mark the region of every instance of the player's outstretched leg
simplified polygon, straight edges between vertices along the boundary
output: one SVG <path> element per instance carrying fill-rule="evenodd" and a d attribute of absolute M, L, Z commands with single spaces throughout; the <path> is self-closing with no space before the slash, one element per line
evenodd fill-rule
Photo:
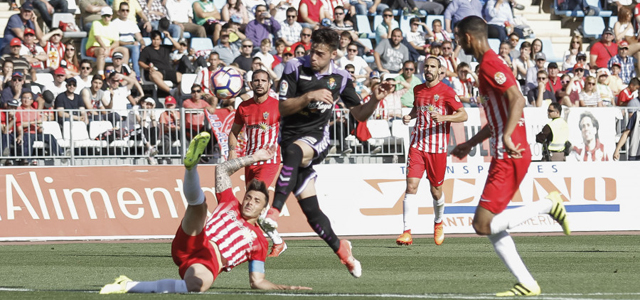
<path fill-rule="evenodd" d="M 194 167 L 199 161 L 202 154 L 205 150 L 209 142 L 210 138 L 210 134 L 207 132 L 201 132 L 193 138 L 190 144 L 184 159 L 184 165 L 186 169 L 190 169 Z"/>
<path fill-rule="evenodd" d="M 100 294 L 112 294 L 135 293 L 189 293 L 184 280 L 166 279 L 156 281 L 140 282 L 134 281 L 123 275 L 122 275 L 116 279 L 114 283 L 105 285 L 100 291 Z"/>
<path fill-rule="evenodd" d="M 270 254 L 269 252 L 268 257 L 277 257 L 281 254 L 288 248 L 286 243 L 285 242 L 281 240 L 281 243 L 276 243 L 274 239 L 274 242 L 271 247 L 270 250 Z"/>
<path fill-rule="evenodd" d="M 267 204 L 268 208 L 258 219 L 258 225 L 262 228 L 263 232 L 267 234 L 272 241 L 273 242 L 268 257 L 277 257 L 287 249 L 287 245 L 282 238 L 276 228 L 273 227 L 274 224 L 277 228 L 277 223 L 268 223 L 265 221 L 268 213 L 272 208 Z"/>
<path fill-rule="evenodd" d="M 297 185 L 297 181 L 299 169 L 304 154 L 302 149 L 299 145 L 294 143 L 283 149 L 282 161 L 283 165 L 277 180 L 275 190 L 272 206 L 268 211 L 263 224 L 268 230 L 273 230 L 277 229 L 277 220 L 289 195 Z"/>
<path fill-rule="evenodd" d="M 562 226 L 563 230 L 566 235 L 570 235 L 571 232 L 569 227 L 569 223 L 567 217 L 566 209 L 565 209 L 561 195 L 558 191 L 554 191 L 548 194 L 546 198 L 552 201 L 552 207 L 549 213 L 552 217 L 555 220 Z"/>

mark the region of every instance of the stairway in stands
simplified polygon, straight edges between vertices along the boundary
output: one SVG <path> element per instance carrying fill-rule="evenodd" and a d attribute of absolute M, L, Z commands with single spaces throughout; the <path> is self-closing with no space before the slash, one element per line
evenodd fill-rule
<path fill-rule="evenodd" d="M 563 53 L 568 49 L 570 41 L 571 29 L 566 28 L 562 28 L 562 24 L 561 20 L 553 18 L 548 12 L 549 8 L 541 9 L 540 5 L 531 5 L 525 0 L 519 0 L 518 3 L 525 5 L 525 10 L 515 10 L 515 15 L 524 17 L 533 30 L 536 38 L 545 39 L 550 39 L 553 45 L 554 53 L 556 57 L 562 57 Z M 527 39 L 530 42 L 534 39 Z"/>

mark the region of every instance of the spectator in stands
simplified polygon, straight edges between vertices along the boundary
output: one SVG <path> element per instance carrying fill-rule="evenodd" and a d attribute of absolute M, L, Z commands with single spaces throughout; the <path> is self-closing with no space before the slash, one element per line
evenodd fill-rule
<path fill-rule="evenodd" d="M 156 165 L 157 163 L 154 157 L 158 154 L 158 150 L 153 146 L 157 144 L 158 130 L 158 117 L 155 112 L 155 100 L 149 97 L 134 107 L 136 122 L 139 126 L 131 133 L 130 138 L 135 141 L 141 141 L 145 148 L 145 155 L 150 165 Z"/>
<path fill-rule="evenodd" d="M 4 43 L 5 47 L 1 53 L 9 53 L 10 48 L 9 43 L 15 38 L 24 39 L 24 32 L 27 27 L 34 30 L 37 39 L 41 39 L 43 34 L 37 22 L 37 18 L 33 11 L 33 6 L 31 0 L 25 1 L 20 9 L 20 13 L 13 15 L 9 18 L 6 26 L 4 30 Z"/>
<path fill-rule="evenodd" d="M 21 106 L 16 109 L 19 111 L 15 112 L 20 115 L 21 122 L 23 129 L 23 155 L 27 156 L 31 156 L 33 152 L 33 144 L 37 141 L 41 141 L 45 143 L 44 149 L 47 149 L 50 155 L 54 154 L 60 156 L 64 155 L 63 149 L 59 147 L 57 140 L 52 134 L 45 134 L 42 126 L 42 122 L 47 120 L 44 115 L 39 112 L 33 107 L 34 101 L 34 95 L 30 90 L 26 89 L 22 92 L 21 99 Z M 35 165 L 35 161 L 31 161 L 30 165 Z M 31 159 L 26 159 L 28 163 Z"/>
<path fill-rule="evenodd" d="M 420 18 L 412 18 L 410 21 L 410 32 L 406 34 L 407 40 L 412 47 L 421 55 L 426 55 L 427 43 L 427 39 L 431 36 L 433 36 L 433 33 L 425 23 L 421 22 Z M 425 31 L 419 31 L 420 25 Z"/>
<path fill-rule="evenodd" d="M 531 44 L 525 41 L 520 46 L 520 56 L 513 61 L 514 66 L 516 69 L 516 74 L 514 74 L 521 85 L 525 84 L 527 76 L 527 70 L 535 65 L 535 62 L 530 58 Z"/>
<path fill-rule="evenodd" d="M 260 44 L 260 50 L 255 55 L 255 57 L 259 57 L 266 67 L 267 66 L 271 69 L 271 67 L 274 61 L 274 56 L 270 53 L 271 49 L 271 40 L 269 39 L 263 39 Z"/>
<path fill-rule="evenodd" d="M 636 130 L 640 128 L 638 115 L 638 111 L 634 111 L 628 121 L 626 127 L 623 131 L 621 136 L 616 146 L 616 148 L 613 154 L 613 160 L 618 161 L 620 158 L 620 150 L 626 143 L 629 138 L 629 147 L 627 150 L 627 160 L 631 161 L 635 161 L 640 160 L 640 136 Z"/>
<path fill-rule="evenodd" d="M 13 62 L 11 59 L 4 61 L 4 63 L 2 66 L 2 75 L 0 75 L 0 90 L 2 90 L 8 86 L 12 81 L 13 67 Z"/>
<path fill-rule="evenodd" d="M 136 124 L 135 114 L 132 108 L 140 102 L 142 95 L 134 98 L 131 94 L 131 89 L 135 81 L 129 77 L 112 71 L 108 76 L 107 83 L 107 92 L 109 95 L 110 100 L 109 105 L 111 110 L 119 115 L 126 122 L 122 122 L 121 128 L 125 130 L 132 130 Z"/>
<path fill-rule="evenodd" d="M 166 80 L 171 81 L 175 87 L 179 87 L 180 83 L 182 80 L 182 74 L 175 71 L 174 67 L 172 66 L 170 56 L 172 48 L 167 45 L 163 45 L 162 35 L 159 31 L 155 30 L 151 32 L 151 45 L 142 50 L 139 62 L 140 67 L 145 70 L 145 79 L 153 82 L 157 85 L 159 89 L 167 93 L 171 93 L 171 88 L 163 81 Z M 165 30 L 165 35 L 169 38 L 173 45 L 177 47 L 178 43 Z"/>
<path fill-rule="evenodd" d="M 298 20 L 303 27 L 312 28 L 317 28 L 320 24 L 321 20 L 328 17 L 326 10 L 328 9 L 321 0 L 301 0 L 299 5 L 298 12 Z"/>
<path fill-rule="evenodd" d="M 389 73 L 400 73 L 398 67 L 402 66 L 402 62 L 409 60 L 409 52 L 406 46 L 401 43 L 403 38 L 402 36 L 402 32 L 398 27 L 392 31 L 391 38 L 382 40 L 376 47 L 374 54 L 375 63 L 377 67 L 378 71 Z"/>
<path fill-rule="evenodd" d="M 191 16 L 193 16 L 193 9 L 191 5 L 191 1 L 183 0 L 165 0 L 166 6 L 168 12 L 169 18 L 172 22 L 172 23 L 180 28 L 182 32 L 189 32 L 192 37 L 199 37 L 203 38 L 206 37 L 206 31 L 203 26 L 198 25 L 193 23 Z"/>
<path fill-rule="evenodd" d="M 441 43 L 447 40 L 451 40 L 450 36 L 448 32 L 444 30 L 443 25 L 440 19 L 434 19 L 432 22 L 432 32 L 433 34 L 434 35 L 430 36 L 431 41 Z"/>
<path fill-rule="evenodd" d="M 128 2 L 121 2 L 117 11 L 118 19 L 112 21 L 112 24 L 118 29 L 119 37 L 119 45 L 127 49 L 128 51 L 128 57 L 131 57 L 131 62 L 137 78 L 139 78 L 140 68 L 138 63 L 141 51 L 146 46 L 139 28 L 135 21 L 128 20 L 128 16 L 131 9 Z"/>
<path fill-rule="evenodd" d="M 424 10 L 426 11 L 428 15 L 442 15 L 442 12 L 443 14 L 445 8 L 443 4 L 436 2 L 438 1 L 420 0 L 414 0 L 415 6 L 420 10 Z"/>
<path fill-rule="evenodd" d="M 219 55 L 219 59 L 226 65 L 233 63 L 236 57 L 240 56 L 240 51 L 235 43 L 230 43 L 229 36 L 230 38 L 229 29 L 230 25 L 226 24 L 221 28 L 220 37 L 216 46 L 214 46 L 213 51 Z"/>
<path fill-rule="evenodd" d="M 300 45 L 304 46 L 305 51 L 307 51 L 311 50 L 311 38 L 312 30 L 309 28 L 303 28 L 300 34 L 300 40 L 292 45 L 291 47 L 295 49 Z"/>
<path fill-rule="evenodd" d="M 605 146 L 599 141 L 599 122 L 593 115 L 591 112 L 586 111 L 580 115 L 579 126 L 582 136 L 582 143 L 573 147 L 567 161 L 609 161 L 608 151 L 605 150 Z"/>
<path fill-rule="evenodd" d="M 527 70 L 526 84 L 524 90 L 524 94 L 528 94 L 528 91 L 538 86 L 537 77 L 538 71 L 545 69 L 546 60 L 546 56 L 543 52 L 539 52 L 534 56 L 535 61 L 535 65 Z"/>
<path fill-rule="evenodd" d="M 7 109 L 7 103 L 12 100 L 20 101 L 20 99 L 24 84 L 24 74 L 20 71 L 16 71 L 10 76 L 11 80 L 9 86 L 3 89 L 2 92 L 0 102 L 0 109 Z"/>
<path fill-rule="evenodd" d="M 618 19 L 614 26 L 614 40 L 618 41 L 618 43 L 625 41 L 632 43 L 634 43 L 638 41 L 635 33 L 634 26 L 632 23 L 632 12 L 629 8 L 625 7 L 621 7 L 618 12 Z"/>
<path fill-rule="evenodd" d="M 302 28 L 301 24 L 297 22 L 297 10 L 293 7 L 289 7 L 286 11 L 286 21 L 281 23 L 281 29 L 278 33 L 278 37 L 283 39 L 286 45 L 287 46 L 291 46 L 301 40 L 301 36 Z"/>
<path fill-rule="evenodd" d="M 66 13 L 68 12 L 68 2 L 65 0 L 33 0 L 33 7 L 38 10 L 42 19 L 46 25 L 50 28 L 58 26 L 55 24 L 57 26 L 52 26 L 52 16 L 55 12 Z"/>
<path fill-rule="evenodd" d="M 559 69 L 557 63 L 553 62 L 552 62 L 547 65 L 548 79 L 549 80 L 547 85 L 546 86 L 546 90 L 550 91 L 551 92 L 555 95 L 556 91 L 561 89 L 562 87 L 561 78 L 557 75 L 559 75 Z"/>
<path fill-rule="evenodd" d="M 251 71 L 251 67 L 253 60 L 251 55 L 253 51 L 254 43 L 250 39 L 246 39 L 242 41 L 242 48 L 240 52 L 240 55 L 235 58 L 233 62 L 239 66 L 239 68 L 247 72 Z"/>
<path fill-rule="evenodd" d="M 564 74 L 561 79 L 562 89 L 556 91 L 556 98 L 558 102 L 565 106 L 570 107 L 579 107 L 579 94 L 578 90 L 574 89 L 574 82 L 578 80 L 579 78 L 575 76 L 573 77 L 567 74 Z"/>
<path fill-rule="evenodd" d="M 597 71 L 597 79 L 596 92 L 599 94 L 603 104 L 606 107 L 615 106 L 615 101 L 614 96 L 611 90 L 608 85 L 609 69 L 602 68 Z"/>
<path fill-rule="evenodd" d="M 56 99 L 58 95 L 59 95 L 67 91 L 66 84 L 66 71 L 60 67 L 54 71 L 54 78 L 52 82 L 47 82 L 44 84 L 45 90 L 42 95 L 46 98 L 51 98 Z M 76 83 L 77 86 L 77 80 Z"/>
<path fill-rule="evenodd" d="M 222 21 L 226 22 L 230 22 L 232 19 L 243 25 L 243 27 L 247 25 L 250 21 L 250 19 L 248 11 L 242 0 L 229 0 L 222 8 L 221 13 Z"/>
<path fill-rule="evenodd" d="M 91 87 L 91 83 L 92 79 L 90 75 L 91 75 L 92 71 L 92 61 L 88 59 L 83 59 L 80 63 L 80 74 L 74 77 L 76 79 L 77 85 L 76 91 L 79 95 L 84 88 L 88 88 Z"/>
<path fill-rule="evenodd" d="M 110 6 L 103 0 L 80 0 L 78 3 L 81 13 L 81 17 L 84 23 L 81 25 L 84 31 L 90 31 L 91 24 L 95 21 L 101 20 L 101 13 L 102 8 Z"/>
<path fill-rule="evenodd" d="M 617 100 L 617 106 L 627 106 L 630 101 L 635 98 L 638 97 L 638 92 L 637 92 L 640 87 L 640 81 L 639 79 L 634 77 L 630 81 L 628 86 L 619 93 Z"/>
<path fill-rule="evenodd" d="M 452 85 L 453 83 L 453 88 L 464 107 L 477 107 L 476 101 L 474 97 L 474 91 L 475 89 L 474 82 L 477 82 L 477 77 L 475 73 L 471 72 L 470 67 L 466 62 L 462 62 L 458 65 L 457 74 L 458 76 L 453 78 Z"/>
<path fill-rule="evenodd" d="M 174 23 L 172 23 L 167 9 L 161 0 L 149 0 L 150 4 L 146 5 L 141 4 L 143 11 L 150 23 L 153 30 L 165 30 L 169 32 L 171 36 L 175 39 L 182 39 L 182 27 Z M 169 25 L 164 24 L 163 23 L 161 27 L 161 21 L 165 18 L 169 21 Z"/>
<path fill-rule="evenodd" d="M 184 101 L 182 105 L 183 109 L 184 108 L 189 110 L 185 112 L 185 122 L 186 130 L 192 132 L 187 132 L 188 136 L 192 136 L 203 130 L 204 126 L 204 112 L 201 110 L 206 108 L 209 113 L 215 113 L 215 107 L 208 103 L 203 99 L 204 91 L 202 87 L 198 84 L 193 84 L 191 88 L 191 98 Z M 217 106 L 217 103 L 214 104 Z"/>
<path fill-rule="evenodd" d="M 466 17 L 474 15 L 475 16 L 482 17 L 482 10 L 483 4 L 478 0 L 452 0 L 447 7 L 444 12 L 445 26 L 445 30 L 449 33 L 453 33 L 453 29 L 457 23 Z"/>
<path fill-rule="evenodd" d="M 80 73 L 79 70 L 80 67 L 78 61 L 78 57 L 75 46 L 71 42 L 65 45 L 65 50 L 64 55 L 60 63 L 60 66 L 65 69 L 67 78 L 76 76 Z"/>
<path fill-rule="evenodd" d="M 276 80 L 276 75 L 270 67 L 262 62 L 261 58 L 256 56 L 257 57 L 253 57 L 252 62 L 252 69 L 248 72 L 245 75 L 245 84 L 250 90 L 250 83 L 252 81 L 248 79 L 254 78 L 253 77 L 253 72 L 257 70 L 263 70 L 267 72 L 272 80 Z"/>
<path fill-rule="evenodd" d="M 137 78 L 137 74 L 132 71 L 128 64 L 124 63 L 124 55 L 118 51 L 113 54 L 113 69 L 115 73 L 121 74 L 129 78 L 129 82 L 134 84 L 131 88 L 137 90 L 137 95 L 141 96 L 145 94 Z"/>
<path fill-rule="evenodd" d="M 441 55 L 444 60 L 445 64 L 443 64 L 447 72 L 448 80 L 450 81 L 453 79 L 450 77 L 456 77 L 457 75 L 456 71 L 457 65 L 461 62 L 457 56 L 458 52 L 460 49 L 459 47 L 454 53 L 453 45 L 452 41 L 443 41 L 441 45 L 442 53 Z"/>
<path fill-rule="evenodd" d="M 636 58 L 628 55 L 629 51 L 629 43 L 625 40 L 621 40 L 618 44 L 618 53 L 609 60 L 607 66 L 610 69 L 614 63 L 618 63 L 621 67 L 621 71 L 619 75 L 623 82 L 623 83 L 627 84 L 631 78 L 636 77 L 636 67 L 638 62 Z"/>
<path fill-rule="evenodd" d="M 618 46 L 613 40 L 614 38 L 613 31 L 609 26 L 603 30 L 601 40 L 593 44 L 590 50 L 590 68 L 593 70 L 600 68 L 606 68 L 607 64 L 610 59 L 618 54 Z"/>
<path fill-rule="evenodd" d="M 531 44 L 531 51 L 530 55 L 531 59 L 534 59 L 536 53 L 543 52 L 543 45 L 541 40 L 539 39 L 534 39 Z"/>
<path fill-rule="evenodd" d="M 75 94 L 75 90 L 77 86 L 77 81 L 73 78 L 69 78 L 65 80 L 66 91 L 59 94 L 55 99 L 55 103 L 54 107 L 58 112 L 58 122 L 62 125 L 62 121 L 81 121 L 87 124 L 90 122 L 85 111 L 87 108 L 85 103 L 79 95 Z M 68 110 L 75 110 L 73 111 L 66 111 Z"/>
<path fill-rule="evenodd" d="M 357 15 L 367 15 L 367 13 L 375 13 L 380 14 L 386 9 L 390 7 L 387 4 L 381 3 L 381 0 L 350 0 L 350 4 L 356 8 Z"/>
<path fill-rule="evenodd" d="M 563 55 L 563 70 L 568 70 L 574 66 L 577 62 L 577 58 L 578 54 L 582 53 L 582 36 L 578 35 L 575 35 L 571 37 L 569 48 Z"/>
<path fill-rule="evenodd" d="M 173 152 L 172 149 L 173 149 L 172 145 L 175 141 L 179 140 L 180 126 L 180 116 L 179 112 L 176 108 L 177 103 L 174 97 L 170 96 L 165 98 L 165 104 L 166 110 L 161 114 L 160 119 L 160 123 L 162 127 L 162 154 L 176 154 L 179 152 Z"/>
<path fill-rule="evenodd" d="M 45 67 L 44 61 L 45 63 L 47 56 L 44 50 L 41 46 L 36 43 L 36 38 L 34 30 L 30 28 L 25 28 L 24 33 L 24 37 L 22 46 L 20 52 L 20 56 L 24 57 L 31 65 L 32 68 L 36 70 L 43 70 Z"/>
<path fill-rule="evenodd" d="M 393 30 L 399 28 L 398 22 L 394 19 L 393 15 L 393 11 L 388 8 L 383 11 L 383 21 L 376 27 L 375 31 L 375 35 L 376 43 L 379 44 L 382 40 L 390 38 L 391 34 Z"/>
<path fill-rule="evenodd" d="M 47 68 L 51 70 L 55 70 L 59 67 L 62 60 L 66 50 L 66 46 L 61 42 L 63 31 L 57 28 L 53 28 L 50 32 L 44 35 L 40 41 L 40 45 L 44 48 L 44 50 L 47 56 L 47 59 L 45 64 Z"/>
<path fill-rule="evenodd" d="M 561 116 L 562 106 L 558 103 L 553 102 L 547 107 L 548 118 L 552 120 L 542 128 L 541 132 L 536 135 L 536 142 L 543 144 L 543 161 L 565 161 L 565 149 L 568 145 L 569 131 L 567 123 Z"/>
<path fill-rule="evenodd" d="M 111 23 L 113 12 L 110 7 L 102 8 L 101 15 L 101 20 L 95 21 L 93 22 L 86 45 L 86 55 L 92 57 L 96 57 L 96 65 L 98 74 L 104 75 L 105 57 L 111 57 L 114 52 L 126 53 L 125 58 L 127 62 L 129 58 L 127 49 L 119 45 L 119 29 L 115 25 Z"/>
<path fill-rule="evenodd" d="M 207 103 L 211 103 L 213 107 L 217 107 L 218 100 L 215 95 L 211 88 L 211 84 L 210 79 L 213 73 L 214 73 L 223 65 L 217 52 L 212 52 L 208 57 L 208 68 L 201 68 L 198 72 L 194 84 L 200 85 L 202 92 L 202 96 Z"/>
<path fill-rule="evenodd" d="M 337 63 L 338 67 L 345 68 L 349 64 L 353 65 L 355 69 L 354 76 L 357 79 L 363 78 L 367 78 L 369 74 L 372 70 L 366 62 L 361 56 L 357 56 L 358 51 L 356 43 L 351 43 L 347 48 L 347 55 L 342 57 Z"/>
<path fill-rule="evenodd" d="M 338 5 L 333 8 L 333 21 L 330 27 L 340 33 L 343 31 L 354 32 L 354 25 L 350 19 L 346 19 L 347 11 L 344 6 Z"/>
<path fill-rule="evenodd" d="M 33 69 L 31 65 L 25 57 L 20 55 L 20 52 L 22 47 L 22 43 L 19 38 L 14 38 L 9 45 L 10 53 L 2 55 L 0 58 L 0 64 L 4 64 L 5 61 L 10 60 L 13 62 L 13 71 L 20 71 L 25 77 L 25 82 L 30 82 L 36 77 L 35 69 Z"/>
<path fill-rule="evenodd" d="M 622 82 L 622 80 L 619 76 L 619 75 L 621 71 L 621 65 L 618 63 L 613 63 L 611 67 L 610 72 L 611 73 L 608 79 L 608 84 L 615 97 L 617 98 L 620 92 L 624 89 L 626 85 Z"/>
<path fill-rule="evenodd" d="M 497 38 L 502 42 L 506 41 L 508 35 L 513 31 L 514 21 L 513 12 L 508 0 L 488 0 L 485 4 L 484 17 L 488 25 L 488 38 Z"/>
<path fill-rule="evenodd" d="M 584 88 L 580 93 L 580 107 L 603 107 L 603 104 L 599 94 L 597 91 L 596 86 L 597 82 L 596 78 L 592 77 L 588 77 L 585 84 Z"/>
<path fill-rule="evenodd" d="M 573 68 L 573 75 L 572 79 L 573 85 L 573 89 L 579 92 L 583 90 L 585 86 L 585 78 L 587 78 L 591 76 L 586 76 L 584 75 L 585 71 L 584 66 L 578 63 Z"/>
<path fill-rule="evenodd" d="M 16 110 L 20 104 L 20 101 L 12 99 L 6 103 L 8 111 L 0 112 L 1 122 L 1 132 L 0 147 L 2 151 L 0 154 L 5 155 L 5 151 L 10 150 L 13 146 L 13 150 L 9 153 L 9 157 L 11 154 L 18 155 L 21 151 L 23 140 L 23 130 L 21 124 L 20 114 L 16 114 Z M 7 161 L 4 165 L 13 165 L 13 161 Z"/>
<path fill-rule="evenodd" d="M 278 82 L 278 84 L 275 84 L 275 86 L 279 86 L 279 83 L 280 80 L 287 62 L 294 56 L 293 49 L 290 47 L 285 47 L 285 49 L 283 52 L 283 58 L 281 62 L 281 63 L 276 66 L 275 66 L 273 70 L 276 75 L 276 79 Z"/>
<path fill-rule="evenodd" d="M 549 92 L 546 88 L 548 81 L 548 76 L 547 72 L 543 69 L 542 69 L 537 72 L 537 86 L 529 90 L 527 94 L 527 98 L 529 106 L 539 107 L 543 107 L 547 106 L 551 103 L 556 101 L 555 95 L 550 90 Z"/>
<path fill-rule="evenodd" d="M 90 86 L 83 89 L 80 94 L 84 102 L 86 107 L 89 107 L 94 110 L 87 113 L 90 120 L 97 121 L 108 120 L 114 128 L 119 126 L 118 122 L 122 121 L 120 115 L 116 112 L 108 112 L 112 107 L 113 103 L 111 100 L 111 94 L 106 90 L 102 90 L 104 82 L 101 75 L 93 75 Z M 102 110 L 100 111 L 94 111 L 96 110 Z"/>
<path fill-rule="evenodd" d="M 520 40 L 520 39 L 517 33 L 513 32 L 509 33 L 508 41 L 511 49 L 509 54 L 512 59 L 513 60 L 514 60 L 520 56 L 520 52 L 518 48 L 517 47 Z"/>
<path fill-rule="evenodd" d="M 194 15 L 194 21 L 196 24 L 204 27 L 206 32 L 207 36 L 212 36 L 214 44 L 218 41 L 220 35 L 221 25 L 218 21 L 222 19 L 218 9 L 211 0 L 199 0 L 194 2 L 193 2 L 192 6 Z"/>
<path fill-rule="evenodd" d="M 278 36 L 278 32 L 280 31 L 280 24 L 274 19 L 269 14 L 265 5 L 257 5 L 255 13 L 255 19 L 248 23 L 246 27 L 245 31 L 247 38 L 253 42 L 253 45 L 259 45 L 263 39 L 271 39 L 270 35 L 274 36 Z"/>
<path fill-rule="evenodd" d="M 303 45 L 298 45 L 295 49 L 294 53 L 294 57 L 298 58 L 307 55 L 307 51 L 305 50 Z"/>
<path fill-rule="evenodd" d="M 402 107 L 413 107 L 414 97 L 413 91 L 414 87 L 422 83 L 422 82 L 418 77 L 414 75 L 416 70 L 416 63 L 409 60 L 404 62 L 401 74 L 395 77 L 394 79 L 396 82 L 396 91 L 400 91 L 405 88 L 406 90 L 401 97 L 401 101 Z M 404 83 L 408 83 L 408 85 L 402 84 Z"/>

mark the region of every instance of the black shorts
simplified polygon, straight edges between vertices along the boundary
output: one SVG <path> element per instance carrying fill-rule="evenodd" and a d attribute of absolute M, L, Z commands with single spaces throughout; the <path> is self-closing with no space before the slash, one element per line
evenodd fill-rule
<path fill-rule="evenodd" d="M 163 76 L 163 80 L 170 81 L 175 85 L 179 84 L 178 83 L 177 78 L 177 71 L 173 70 L 158 70 Z M 149 81 L 150 81 L 149 74 L 149 72 L 145 72 L 145 79 Z"/>
<path fill-rule="evenodd" d="M 328 154 L 330 148 L 329 127 L 326 125 L 323 131 L 315 131 L 297 134 L 289 136 L 283 133 L 283 139 L 280 143 L 283 153 L 285 153 L 284 148 L 285 149 L 290 145 L 297 141 L 303 142 L 311 147 L 314 151 L 314 155 L 311 162 L 308 166 L 301 166 L 302 168 L 307 167 L 318 164 L 324 160 Z"/>

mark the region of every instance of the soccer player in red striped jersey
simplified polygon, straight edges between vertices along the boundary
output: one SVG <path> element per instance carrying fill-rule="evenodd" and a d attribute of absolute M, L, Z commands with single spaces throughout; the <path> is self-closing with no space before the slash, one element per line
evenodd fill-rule
<path fill-rule="evenodd" d="M 281 161 L 280 148 L 278 142 L 280 127 L 279 101 L 270 95 L 271 87 L 269 74 L 263 70 L 258 70 L 253 73 L 251 84 L 253 91 L 253 98 L 242 102 L 237 108 L 233 125 L 228 139 L 229 149 L 229 159 L 237 158 L 236 148 L 239 133 L 245 126 L 246 146 L 246 155 L 251 155 L 260 149 L 267 148 L 272 145 L 276 146 L 276 156 L 269 160 L 255 163 L 245 168 L 245 183 L 249 183 L 254 179 L 262 181 L 270 186 L 279 170 Z M 269 257 L 276 257 L 286 250 L 286 244 L 275 229 L 265 231 L 273 241 Z"/>
<path fill-rule="evenodd" d="M 215 172 L 215 185 L 218 204 L 207 221 L 208 210 L 206 200 L 201 188 L 197 164 L 209 141 L 210 133 L 202 132 L 192 140 L 184 160 L 185 170 L 183 192 L 188 204 L 182 221 L 173 240 L 171 252 L 174 262 L 179 268 L 179 273 L 182 280 L 171 279 L 143 282 L 133 281 L 125 276 L 121 276 L 112 284 L 105 285 L 99 293 L 104 294 L 137 293 L 174 293 L 203 292 L 209 289 L 220 272 L 227 271 L 244 262 L 249 262 L 249 276 L 250 286 L 255 289 L 311 289 L 300 286 L 277 285 L 265 279 L 264 265 L 268 244 L 257 224 L 257 220 L 261 213 L 267 210 L 268 198 L 267 188 L 263 181 L 251 181 L 241 203 L 233 194 L 230 176 L 241 168 L 258 162 L 272 160 L 276 150 L 275 146 L 257 151 L 250 155 L 227 161 L 217 166 Z"/>
<path fill-rule="evenodd" d="M 525 101 L 516 84 L 514 76 L 508 66 L 489 46 L 487 36 L 488 26 L 482 18 L 475 16 L 470 16 L 456 24 L 455 35 L 458 43 L 467 54 L 471 54 L 480 62 L 478 79 L 481 103 L 485 110 L 488 124 L 468 141 L 457 146 L 451 153 L 459 158 L 465 157 L 472 148 L 486 139 L 490 137 L 492 159 L 485 186 L 473 219 L 473 227 L 477 234 L 488 236 L 496 252 L 519 282 L 511 289 L 495 295 L 500 296 L 532 296 L 541 294 L 541 289 L 527 269 L 519 255 L 512 238 L 507 231 L 542 213 L 548 213 L 562 225 L 565 234 L 570 234 L 566 213 L 561 195 L 555 191 L 551 193 L 544 199 L 516 208 L 505 210 L 518 188 L 528 170 L 531 159 L 531 153 L 527 142 L 523 112 Z"/>
<path fill-rule="evenodd" d="M 442 186 L 446 170 L 446 163 L 450 126 L 450 122 L 463 122 L 467 120 L 467 114 L 454 90 L 440 81 L 439 73 L 443 67 L 440 60 L 434 56 L 426 58 L 424 66 L 425 83 L 414 87 L 414 107 L 408 115 L 403 116 L 403 123 L 408 124 L 411 119 L 417 118 L 411 137 L 411 144 L 408 156 L 405 197 L 403 201 L 403 209 L 404 231 L 395 241 L 400 245 L 412 245 L 411 231 L 418 215 L 418 199 L 416 195 L 420 180 L 425 172 L 430 183 L 430 189 L 433 200 L 434 214 L 434 241 L 437 245 L 441 245 L 444 239 L 442 216 L 444 209 L 444 196 L 442 192 Z"/>

